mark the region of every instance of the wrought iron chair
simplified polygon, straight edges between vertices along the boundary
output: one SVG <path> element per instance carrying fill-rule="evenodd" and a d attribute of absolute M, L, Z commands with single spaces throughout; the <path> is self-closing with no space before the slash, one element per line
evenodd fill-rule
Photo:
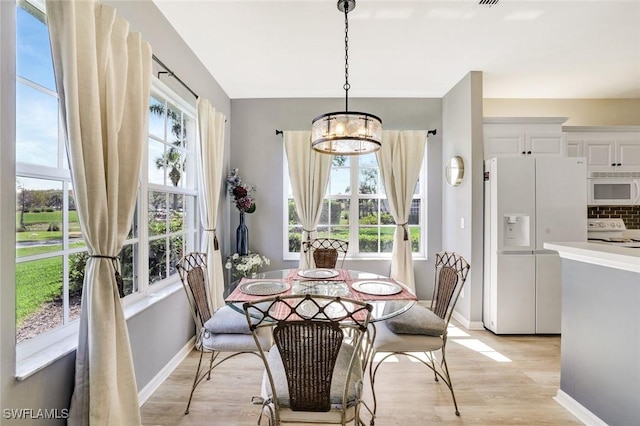
<path fill-rule="evenodd" d="M 258 420 L 259 425 L 263 414 L 269 415 L 269 425 L 279 425 L 283 423 L 327 423 L 344 425 L 353 421 L 355 425 L 363 425 L 360 416 L 363 377 L 371 351 L 368 329 L 372 306 L 364 302 L 335 297 L 311 295 L 289 295 L 245 303 L 244 308 L 247 320 L 257 340 L 260 329 L 272 329 L 275 344 L 269 351 L 259 348 L 265 367 L 262 388 L 263 409 Z"/>
<path fill-rule="evenodd" d="M 177 267 L 190 307 L 197 330 L 195 347 L 200 352 L 200 356 L 188 402 L 184 414 L 188 414 L 194 391 L 200 382 L 205 378 L 210 379 L 212 370 L 223 362 L 238 355 L 250 353 L 258 356 L 256 344 L 258 342 L 266 347 L 271 346 L 271 338 L 266 329 L 254 339 L 244 316 L 230 307 L 226 306 L 214 311 L 211 305 L 211 300 L 207 283 L 206 253 L 193 252 L 186 255 L 178 262 Z M 204 352 L 211 353 L 208 367 L 202 365 Z M 221 356 L 222 352 L 228 355 Z"/>
<path fill-rule="evenodd" d="M 303 242 L 303 251 L 308 258 L 310 267 L 319 268 L 335 268 L 340 260 L 339 268 L 342 268 L 345 260 L 348 249 L 348 241 L 326 238 L 319 238 L 312 240 Z"/>
<path fill-rule="evenodd" d="M 445 355 L 445 349 L 447 341 L 447 328 L 454 308 L 467 277 L 470 266 L 464 258 L 454 252 L 441 252 L 436 255 L 434 289 L 430 308 L 418 305 L 413 306 L 406 312 L 393 318 L 376 323 L 374 341 L 374 354 L 380 353 L 381 357 L 377 360 L 374 368 L 374 356 L 371 357 L 369 374 L 373 397 L 373 417 L 371 422 L 373 426 L 377 407 L 375 391 L 375 378 L 378 370 L 387 358 L 391 356 L 403 355 L 413 358 L 430 368 L 434 372 L 435 381 L 442 379 L 449 389 L 451 393 L 455 409 L 455 415 L 460 416 Z M 441 353 L 441 361 L 437 363 L 435 353 L 439 349 Z M 418 352 L 427 356 L 428 361 L 417 355 Z"/>

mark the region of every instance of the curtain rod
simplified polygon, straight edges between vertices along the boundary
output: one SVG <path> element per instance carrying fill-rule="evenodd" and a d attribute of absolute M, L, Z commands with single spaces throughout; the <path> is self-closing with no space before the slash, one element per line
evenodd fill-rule
<path fill-rule="evenodd" d="M 151 58 L 167 71 L 159 71 L 158 73 L 158 77 L 159 79 L 161 74 L 167 74 L 175 79 L 195 97 L 198 98 L 200 97 L 170 69 L 157 57 L 153 54 Z"/>
<path fill-rule="evenodd" d="M 436 135 L 437 133 L 437 129 L 431 129 L 433 130 L 428 130 L 427 133 L 429 135 Z M 276 135 L 283 135 L 283 131 L 278 129 L 276 129 L 275 132 Z"/>

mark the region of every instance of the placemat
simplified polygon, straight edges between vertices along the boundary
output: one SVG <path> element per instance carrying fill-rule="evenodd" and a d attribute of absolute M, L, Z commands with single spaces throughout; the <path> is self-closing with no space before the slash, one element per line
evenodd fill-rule
<path fill-rule="evenodd" d="M 326 278 L 320 278 L 321 280 L 332 281 L 346 281 L 350 279 L 350 275 L 347 269 L 335 269 L 338 271 L 338 275 L 336 277 Z M 290 270 L 287 276 L 286 280 L 319 280 L 319 278 L 306 278 L 299 275 L 298 276 L 298 272 L 302 269 L 296 268 Z M 313 268 L 306 268 L 309 269 L 315 269 Z"/>
<path fill-rule="evenodd" d="M 294 281 L 307 281 L 297 275 L 298 269 L 291 269 L 285 279 L 262 279 L 242 278 L 239 284 L 229 296 L 224 301 L 234 303 L 259 300 L 276 296 L 280 296 L 291 295 L 294 287 Z M 398 300 L 417 300 L 417 296 L 401 285 L 402 291 L 392 295 L 374 295 L 358 292 L 351 287 L 355 281 L 386 281 L 400 284 L 392 278 L 382 278 L 353 280 L 347 270 L 341 269 L 339 275 L 331 279 L 324 279 L 321 281 L 343 281 L 347 284 L 350 293 L 342 297 L 359 301 L 375 301 Z M 290 288 L 284 292 L 272 295 L 252 295 L 246 294 L 240 291 L 240 286 L 246 283 L 255 281 L 272 281 L 285 282 L 290 284 Z"/>

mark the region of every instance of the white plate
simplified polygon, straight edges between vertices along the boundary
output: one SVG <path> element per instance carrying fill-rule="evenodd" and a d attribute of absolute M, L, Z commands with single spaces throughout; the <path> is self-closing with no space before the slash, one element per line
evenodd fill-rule
<path fill-rule="evenodd" d="M 287 283 L 279 281 L 250 281 L 244 283 L 240 285 L 239 290 L 243 293 L 251 295 L 258 295 L 262 296 L 267 295 L 272 295 L 284 292 L 290 288 L 290 285 Z"/>
<path fill-rule="evenodd" d="M 314 269 L 307 269 L 298 271 L 298 275 L 304 278 L 319 279 L 325 279 L 337 277 L 340 273 L 334 269 L 316 268 Z"/>
<path fill-rule="evenodd" d="M 357 291 L 363 293 L 374 295 L 391 295 L 399 293 L 403 290 L 398 284 L 392 282 L 384 281 L 357 281 L 352 284 L 352 288 Z"/>

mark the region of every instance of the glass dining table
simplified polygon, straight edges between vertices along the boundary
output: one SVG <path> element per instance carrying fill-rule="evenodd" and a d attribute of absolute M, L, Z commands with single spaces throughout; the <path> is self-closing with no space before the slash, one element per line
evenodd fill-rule
<path fill-rule="evenodd" d="M 224 291 L 225 303 L 238 312 L 243 313 L 243 303 L 281 295 L 309 295 L 332 296 L 367 302 L 372 306 L 371 322 L 384 320 L 398 315 L 406 311 L 417 302 L 417 298 L 414 292 L 407 286 L 389 277 L 357 270 L 314 268 L 312 269 L 288 269 L 276 270 L 262 273 L 254 277 L 245 277 L 231 283 Z"/>

